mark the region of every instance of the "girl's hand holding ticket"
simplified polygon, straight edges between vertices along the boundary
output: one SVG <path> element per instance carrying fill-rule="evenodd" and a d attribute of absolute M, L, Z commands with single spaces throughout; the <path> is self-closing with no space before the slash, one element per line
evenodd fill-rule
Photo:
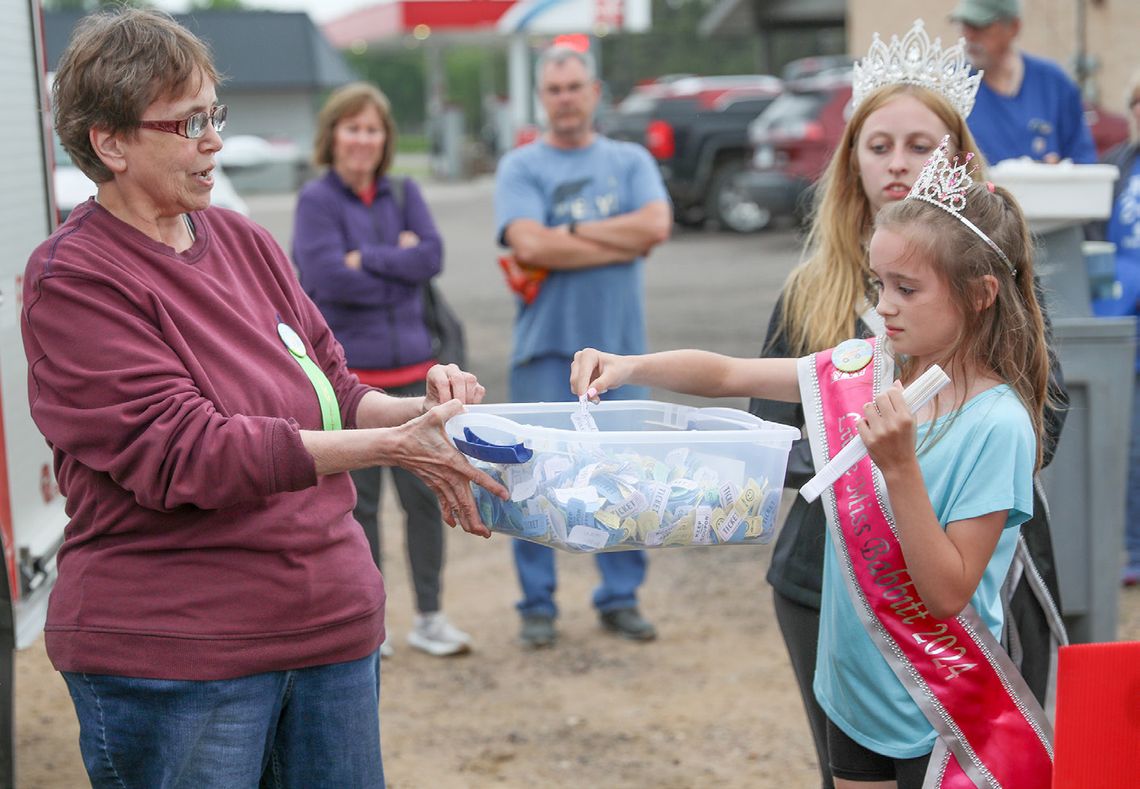
<path fill-rule="evenodd" d="M 602 352 L 592 348 L 587 348 L 576 352 L 572 365 L 570 379 L 572 391 L 578 396 L 587 395 L 590 400 L 597 402 L 598 396 L 627 382 L 635 357 L 626 357 Z"/>

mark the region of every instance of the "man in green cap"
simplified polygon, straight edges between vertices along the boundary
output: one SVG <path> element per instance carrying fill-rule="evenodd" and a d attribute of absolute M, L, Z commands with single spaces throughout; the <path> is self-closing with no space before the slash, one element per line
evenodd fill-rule
<path fill-rule="evenodd" d="M 990 163 L 1026 156 L 1039 161 L 1054 162 L 1067 158 L 1079 163 L 1095 163 L 1097 158 L 1090 131 L 1084 118 L 1080 89 L 1056 63 L 1021 52 L 1014 43 L 1021 29 L 1021 0 L 961 0 L 950 18 L 960 26 L 973 67 L 985 73 L 967 124 Z"/>

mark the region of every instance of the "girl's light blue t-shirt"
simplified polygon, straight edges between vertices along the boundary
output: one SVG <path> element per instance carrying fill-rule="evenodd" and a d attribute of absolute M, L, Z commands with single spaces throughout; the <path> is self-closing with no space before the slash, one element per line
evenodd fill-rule
<path fill-rule="evenodd" d="M 1012 389 L 1003 384 L 984 391 L 966 403 L 945 433 L 919 454 L 920 469 L 936 516 L 943 529 L 950 523 L 1008 509 L 1006 525 L 971 602 L 994 637 L 1000 639 L 1003 621 L 1000 592 L 1013 558 L 1021 524 L 1031 517 L 1036 441 L 1030 417 Z M 829 532 L 825 554 L 820 626 L 814 693 L 829 718 L 850 737 L 872 751 L 895 758 L 914 758 L 931 752 L 936 733 L 866 632 L 851 602 Z M 931 426 L 939 431 L 948 416 L 918 427 L 919 446 Z"/>
<path fill-rule="evenodd" d="M 549 227 L 596 220 L 633 212 L 654 201 L 669 201 L 658 167 L 643 146 L 598 136 L 591 145 L 578 149 L 560 149 L 538 141 L 509 152 L 502 160 L 496 174 L 495 205 L 496 236 L 503 244 L 503 235 L 510 222 L 527 218 Z M 572 270 L 552 270 L 531 306 L 519 301 L 511 363 L 516 365 L 550 354 L 572 357 L 576 351 L 587 346 L 623 355 L 646 352 L 642 257 L 609 265 Z"/>

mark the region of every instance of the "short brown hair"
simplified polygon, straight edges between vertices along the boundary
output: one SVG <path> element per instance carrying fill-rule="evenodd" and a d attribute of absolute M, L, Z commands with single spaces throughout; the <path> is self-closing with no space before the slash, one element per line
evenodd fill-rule
<path fill-rule="evenodd" d="M 55 123 L 61 142 L 79 169 L 96 182 L 107 182 L 114 176 L 91 147 L 89 133 L 92 128 L 101 128 L 111 132 L 136 131 L 147 106 L 161 98 L 177 98 L 197 89 L 193 82 L 205 79 L 218 83 L 220 78 L 207 45 L 164 12 L 125 7 L 110 11 L 95 13 L 81 20 L 60 60 L 53 87 Z"/>
<path fill-rule="evenodd" d="M 354 82 L 335 90 L 329 97 L 319 113 L 313 152 L 313 161 L 318 166 L 333 166 L 334 127 L 345 118 L 354 116 L 369 106 L 376 107 L 385 131 L 385 139 L 382 154 L 375 176 L 379 177 L 387 172 L 393 160 L 397 135 L 396 125 L 391 112 L 390 102 L 382 91 L 372 84 L 365 82 Z"/>

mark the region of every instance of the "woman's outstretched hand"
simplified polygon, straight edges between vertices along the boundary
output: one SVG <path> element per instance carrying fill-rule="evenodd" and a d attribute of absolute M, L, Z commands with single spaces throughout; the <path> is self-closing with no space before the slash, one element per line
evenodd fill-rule
<path fill-rule="evenodd" d="M 602 352 L 592 348 L 585 348 L 576 353 L 571 367 L 570 382 L 571 389 L 578 397 L 584 394 L 596 403 L 599 395 L 626 383 L 631 372 L 632 362 L 631 358 Z"/>
<path fill-rule="evenodd" d="M 424 413 L 439 405 L 453 399 L 465 404 L 477 404 L 483 400 L 486 390 L 478 381 L 474 374 L 464 371 L 454 364 L 436 365 L 429 369 L 426 381 L 426 392 L 423 408 Z"/>
<path fill-rule="evenodd" d="M 422 415 L 397 428 L 400 435 L 390 459 L 392 463 L 410 471 L 422 479 L 439 499 L 443 520 L 450 526 L 459 526 L 468 533 L 489 537 L 490 531 L 480 518 L 469 484 L 474 482 L 505 501 L 509 496 L 507 489 L 484 472 L 476 468 L 457 450 L 443 428 L 447 420 L 463 412 L 463 403 L 457 398 L 433 407 Z"/>

